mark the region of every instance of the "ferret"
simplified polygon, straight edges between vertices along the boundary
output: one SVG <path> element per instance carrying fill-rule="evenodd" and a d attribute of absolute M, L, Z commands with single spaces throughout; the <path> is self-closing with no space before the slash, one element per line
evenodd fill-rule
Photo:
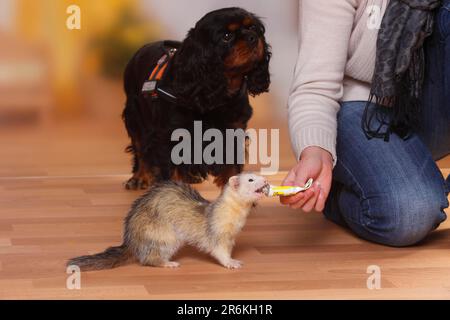
<path fill-rule="evenodd" d="M 124 235 L 122 245 L 108 248 L 104 252 L 74 258 L 68 261 L 67 265 L 77 265 L 82 271 L 108 269 L 113 268 L 137 261 L 142 265 L 147 266 L 175 268 L 179 266 L 179 262 L 170 260 L 183 245 L 189 244 L 210 255 L 226 268 L 233 269 L 242 267 L 242 262 L 234 259 L 231 256 L 237 234 L 241 231 L 251 210 L 259 199 L 263 197 L 268 186 L 266 179 L 260 176 L 249 173 L 244 173 L 239 175 L 231 177 L 223 189 L 221 194 L 215 201 L 211 202 L 203 198 L 197 191 L 187 184 L 174 181 L 168 181 L 157 183 L 145 194 L 134 202 L 124 222 Z"/>

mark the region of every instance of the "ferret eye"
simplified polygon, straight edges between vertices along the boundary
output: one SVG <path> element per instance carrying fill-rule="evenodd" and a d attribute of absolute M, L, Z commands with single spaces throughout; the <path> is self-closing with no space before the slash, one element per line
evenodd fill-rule
<path fill-rule="evenodd" d="M 222 41 L 228 42 L 232 40 L 234 36 L 234 34 L 230 32 L 228 32 L 224 34 L 222 39 L 224 40 Z"/>
<path fill-rule="evenodd" d="M 254 182 L 254 179 L 250 179 L 247 181 L 251 182 Z"/>

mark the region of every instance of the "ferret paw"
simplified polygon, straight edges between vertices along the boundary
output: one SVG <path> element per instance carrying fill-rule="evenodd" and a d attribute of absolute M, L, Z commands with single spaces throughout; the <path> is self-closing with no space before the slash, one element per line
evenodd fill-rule
<path fill-rule="evenodd" d="M 231 259 L 225 263 L 224 264 L 225 267 L 229 269 L 238 269 L 242 267 L 243 263 L 243 262 L 238 260 L 232 259 Z"/>
<path fill-rule="evenodd" d="M 180 265 L 180 263 L 173 261 L 166 261 L 168 262 L 164 262 L 161 266 L 161 267 L 168 268 L 178 268 Z"/>

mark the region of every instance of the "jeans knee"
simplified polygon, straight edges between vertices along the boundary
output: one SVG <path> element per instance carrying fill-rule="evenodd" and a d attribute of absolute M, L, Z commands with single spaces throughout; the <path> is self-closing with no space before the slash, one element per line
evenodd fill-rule
<path fill-rule="evenodd" d="M 400 247 L 413 245 L 421 241 L 442 222 L 446 219 L 446 215 L 443 210 L 447 201 L 442 193 L 429 192 L 429 193 L 420 195 L 408 194 L 401 196 L 397 195 L 384 197 L 374 202 L 369 200 L 370 204 L 363 226 L 363 237 L 379 243 L 391 246 Z"/>

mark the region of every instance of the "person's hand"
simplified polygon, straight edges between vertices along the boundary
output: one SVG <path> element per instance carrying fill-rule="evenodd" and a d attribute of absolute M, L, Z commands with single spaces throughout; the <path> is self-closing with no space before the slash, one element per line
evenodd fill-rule
<path fill-rule="evenodd" d="M 279 197 L 282 204 L 288 205 L 292 208 L 297 209 L 302 208 L 303 211 L 308 212 L 314 209 L 315 211 L 320 212 L 324 209 L 326 200 L 330 191 L 332 178 L 333 160 L 331 154 L 323 148 L 312 146 L 304 149 L 300 157 L 300 161 L 290 170 L 283 182 L 283 185 L 290 186 L 304 186 L 309 178 L 313 178 L 314 182 L 313 186 L 307 190 L 291 196 Z"/>

